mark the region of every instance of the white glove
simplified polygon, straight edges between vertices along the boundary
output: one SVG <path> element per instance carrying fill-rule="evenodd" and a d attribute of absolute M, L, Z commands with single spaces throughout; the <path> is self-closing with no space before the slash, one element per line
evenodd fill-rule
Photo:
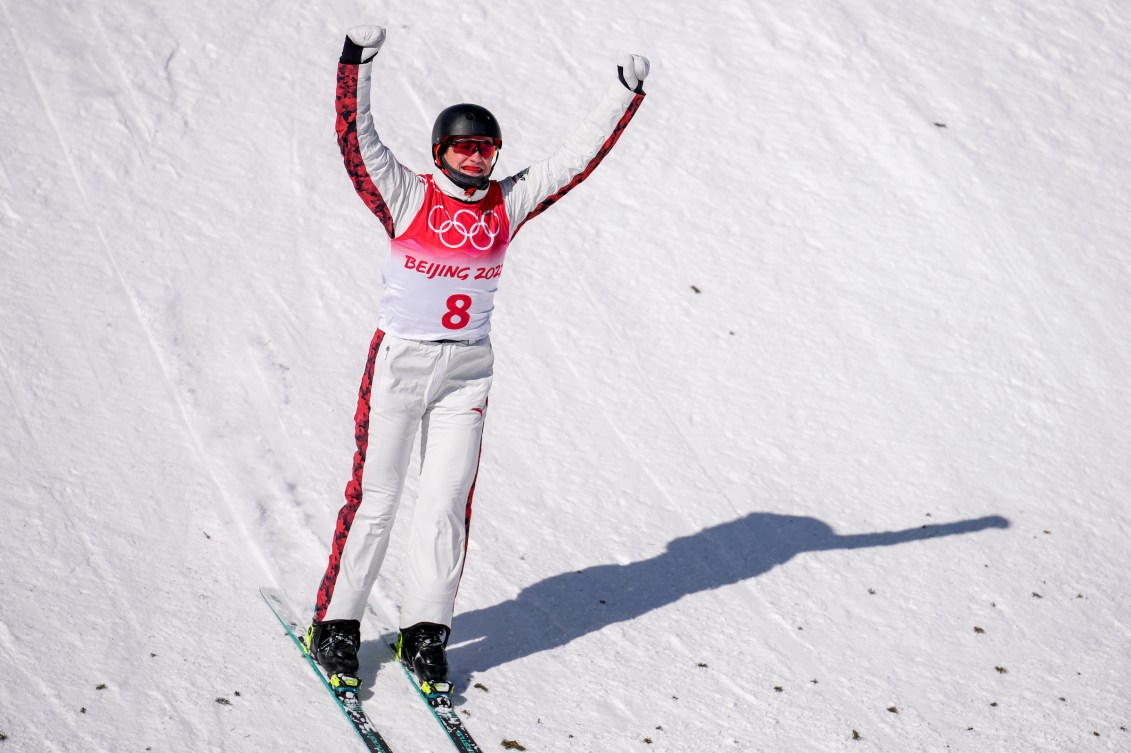
<path fill-rule="evenodd" d="M 650 69 L 650 65 L 648 59 L 640 55 L 628 54 L 623 59 L 618 67 L 618 72 L 622 82 L 629 90 L 639 93 L 643 93 L 642 84 Z"/>
<path fill-rule="evenodd" d="M 385 41 L 386 31 L 384 27 L 373 25 L 360 25 L 349 28 L 341 62 L 361 64 L 368 62 L 375 56 Z"/>

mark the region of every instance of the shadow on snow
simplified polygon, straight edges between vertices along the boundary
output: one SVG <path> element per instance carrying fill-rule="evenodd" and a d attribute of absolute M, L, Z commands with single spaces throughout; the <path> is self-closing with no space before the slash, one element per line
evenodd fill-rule
<path fill-rule="evenodd" d="M 695 593 L 734 584 L 760 575 L 802 553 L 888 546 L 1009 526 L 1009 521 L 999 515 L 899 531 L 838 535 L 826 524 L 814 518 L 753 512 L 747 516 L 671 541 L 664 552 L 652 558 L 624 565 L 608 564 L 556 575 L 526 588 L 512 600 L 456 616 L 453 627 L 453 646 L 448 653 L 453 667 L 465 676 L 560 646 L 612 624 L 630 620 Z"/>

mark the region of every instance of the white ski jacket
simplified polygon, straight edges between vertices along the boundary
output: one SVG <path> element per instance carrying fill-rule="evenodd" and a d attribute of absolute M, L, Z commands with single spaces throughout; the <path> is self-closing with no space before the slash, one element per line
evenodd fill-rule
<path fill-rule="evenodd" d="M 383 291 L 378 328 L 397 337 L 418 340 L 480 340 L 488 334 L 494 298 L 507 247 L 520 228 L 582 182 L 610 151 L 645 98 L 643 91 L 631 91 L 619 79 L 557 151 L 540 161 L 469 196 L 436 168 L 429 174 L 418 174 L 400 163 L 379 137 L 371 110 L 371 61 L 360 65 L 342 62 L 338 69 L 337 98 L 337 135 L 346 168 L 361 199 L 381 221 L 391 241 L 389 255 L 382 267 Z"/>

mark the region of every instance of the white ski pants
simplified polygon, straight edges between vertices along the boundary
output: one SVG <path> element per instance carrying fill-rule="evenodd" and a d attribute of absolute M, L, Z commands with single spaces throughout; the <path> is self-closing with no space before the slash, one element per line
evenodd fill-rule
<path fill-rule="evenodd" d="M 359 619 L 386 554 L 418 429 L 421 433 L 421 465 L 418 495 L 409 531 L 400 623 L 403 628 L 423 621 L 451 626 L 456 592 L 463 568 L 489 388 L 492 380 L 493 354 L 488 337 L 476 342 L 428 343 L 397 338 L 378 331 L 373 340 L 355 414 L 357 447 L 353 476 L 346 490 L 346 502 L 339 514 L 327 571 L 319 590 L 315 619 Z"/>

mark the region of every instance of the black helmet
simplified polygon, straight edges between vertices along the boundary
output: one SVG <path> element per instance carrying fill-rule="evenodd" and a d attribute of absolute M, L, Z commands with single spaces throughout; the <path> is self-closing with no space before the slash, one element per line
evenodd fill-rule
<path fill-rule="evenodd" d="M 443 110 L 436 119 L 432 133 L 432 146 L 436 147 L 447 138 L 464 137 L 484 137 L 492 139 L 501 145 L 501 130 L 495 117 L 485 108 L 479 105 L 463 103 L 451 106 Z"/>
<path fill-rule="evenodd" d="M 501 130 L 495 117 L 484 107 L 473 104 L 464 103 L 451 106 L 443 110 L 436 119 L 432 132 L 432 151 L 435 165 L 459 187 L 470 190 L 487 188 L 489 181 L 489 175 L 477 178 L 465 175 L 450 169 L 441 156 L 446 141 L 456 138 L 489 138 L 500 148 L 502 144 Z"/>

